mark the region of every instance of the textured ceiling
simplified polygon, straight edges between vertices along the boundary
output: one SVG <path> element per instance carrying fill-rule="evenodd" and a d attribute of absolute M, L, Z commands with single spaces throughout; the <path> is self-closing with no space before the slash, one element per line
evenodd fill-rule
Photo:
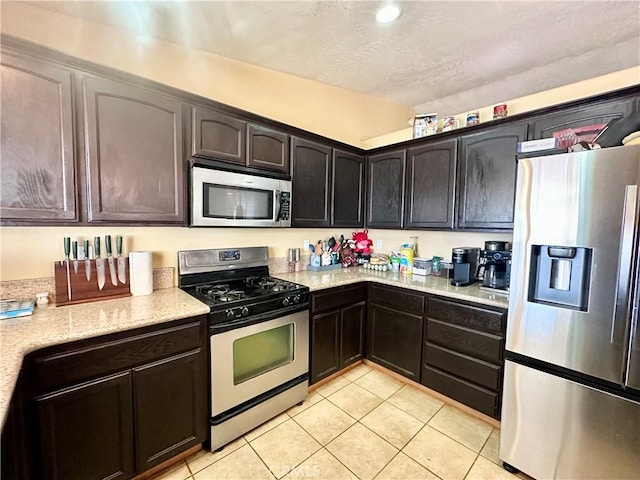
<path fill-rule="evenodd" d="M 373 18 L 382 1 L 221 1 L 135 2 L 127 1 L 93 2 L 83 1 L 30 3 L 63 14 L 112 25 L 135 33 L 189 46 L 264 67 L 413 106 L 419 112 L 436 111 L 442 115 L 456 113 L 546 90 L 623 69 L 640 66 L 640 1 L 512 1 L 441 1 L 399 2 L 404 12 L 397 22 L 387 25 L 376 25 Z"/>

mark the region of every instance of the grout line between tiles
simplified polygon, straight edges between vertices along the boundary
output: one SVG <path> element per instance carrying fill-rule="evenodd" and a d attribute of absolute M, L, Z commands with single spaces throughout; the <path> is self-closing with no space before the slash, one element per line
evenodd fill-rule
<path fill-rule="evenodd" d="M 492 429 L 488 437 L 486 438 L 479 451 L 477 452 L 429 424 L 444 407 L 444 402 L 425 422 L 400 407 L 388 401 L 404 387 L 404 386 L 397 390 L 387 398 L 383 398 L 359 384 L 355 382 L 373 371 L 369 370 L 353 380 L 343 377 L 336 377 L 345 379 L 347 383 L 336 390 L 325 396 L 317 390 L 313 390 L 320 395 L 322 399 L 297 414 L 302 413 L 316 405 L 324 399 L 328 400 L 331 404 L 350 417 L 356 422 L 354 423 L 325 445 L 323 445 L 308 431 L 289 412 L 284 412 L 288 418 L 250 441 L 245 438 L 246 442 L 274 478 L 278 479 L 274 472 L 270 469 L 262 458 L 254 448 L 252 442 L 260 438 L 266 433 L 271 431 L 289 420 L 293 420 L 303 431 L 320 444 L 320 448 L 304 459 L 281 476 L 280 478 L 284 477 L 322 450 L 323 450 L 336 460 L 345 468 L 355 476 L 359 478 L 356 474 L 326 448 L 330 444 L 354 426 L 354 425 L 359 424 L 382 440 L 397 450 L 393 456 L 380 470 L 373 479 L 377 478 L 380 474 L 401 452 L 436 477 L 441 478 L 408 454 L 403 449 L 427 426 L 467 449 L 472 451 L 475 455 L 475 459 L 465 474 L 464 479 L 466 478 L 480 456 L 482 450 L 486 445 L 493 432 L 496 428 L 490 425 Z M 361 422 L 366 416 L 386 402 L 413 418 L 423 423 L 422 427 L 400 448 L 392 444 L 386 439 Z M 355 417 L 328 398 L 351 384 L 355 384 L 382 401 L 372 409 L 364 414 L 360 419 Z M 185 460 L 188 470 L 192 475 L 187 478 L 195 479 L 195 475 L 192 471 L 189 463 Z M 225 456 L 213 462 L 205 468 L 218 462 Z"/>

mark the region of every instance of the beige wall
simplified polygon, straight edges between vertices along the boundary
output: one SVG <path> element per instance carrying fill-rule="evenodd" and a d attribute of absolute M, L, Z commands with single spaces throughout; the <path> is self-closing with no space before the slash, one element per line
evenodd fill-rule
<path fill-rule="evenodd" d="M 527 112 L 537 109 L 587 97 L 626 87 L 640 84 L 640 66 L 620 71 L 542 92 L 506 101 L 510 115 Z M 363 148 L 369 149 L 412 139 L 412 127 L 405 127 L 397 131 L 384 134 L 380 136 L 367 139 L 363 143 Z M 481 122 L 490 121 L 493 117 L 493 106 L 478 106 Z M 465 125 L 467 111 L 455 115 L 461 126 Z M 442 119 L 440 118 L 438 127 L 442 128 Z"/>
<path fill-rule="evenodd" d="M 159 41 L 127 37 L 110 27 L 84 22 L 43 11 L 28 4 L 0 4 L 2 31 L 91 61 L 131 72 L 348 143 L 370 147 L 392 143 L 410 138 L 411 130 L 406 127 L 410 109 L 377 99 L 270 71 Z M 68 236 L 78 240 L 106 234 L 126 236 L 125 250 L 153 250 L 155 267 L 176 266 L 176 251 L 183 249 L 268 245 L 271 257 L 283 257 L 288 247 L 302 247 L 305 239 L 313 242 L 331 235 L 350 235 L 351 231 L 288 229 L 192 229 L 176 227 L 3 227 L 0 232 L 0 280 L 13 280 L 53 276 L 52 262 L 62 258 L 62 237 Z M 439 255 L 449 259 L 452 246 L 482 246 L 485 240 L 511 240 L 508 234 L 400 231 L 372 230 L 369 237 L 383 242 L 382 253 L 397 248 L 417 234 L 420 256 Z M 622 87 L 640 81 L 637 68 L 508 102 L 512 114 Z M 481 109 L 481 118 L 489 118 L 487 109 Z M 365 143 L 361 140 L 375 136 Z"/>
<path fill-rule="evenodd" d="M 321 239 L 325 240 L 332 235 L 350 237 L 354 230 L 308 229 L 276 229 L 208 228 L 193 229 L 179 227 L 3 227 L 1 233 L 0 250 L 1 268 L 0 281 L 53 277 L 53 262 L 63 259 L 63 237 L 68 236 L 80 242 L 87 238 L 93 244 L 93 236 L 123 235 L 125 253 L 134 250 L 147 250 L 153 252 L 154 267 L 177 267 L 176 251 L 186 249 L 217 248 L 268 245 L 270 257 L 284 257 L 289 247 L 304 247 L 304 239 L 314 243 Z M 510 234 L 434 232 L 387 230 L 370 230 L 369 237 L 375 241 L 382 240 L 382 249 L 374 248 L 374 252 L 385 253 L 398 248 L 404 243 L 409 243 L 412 235 L 418 235 L 419 255 L 427 257 L 437 255 L 450 259 L 452 246 L 473 246 L 482 247 L 485 240 L 511 240 Z"/>
<path fill-rule="evenodd" d="M 359 147 L 364 139 L 403 128 L 414 111 L 408 106 L 262 68 L 150 38 L 133 36 L 109 26 L 84 21 L 37 8 L 28 2 L 1 2 L 0 28 L 3 33 L 28 40 L 83 59 L 129 72 L 187 91 Z"/>

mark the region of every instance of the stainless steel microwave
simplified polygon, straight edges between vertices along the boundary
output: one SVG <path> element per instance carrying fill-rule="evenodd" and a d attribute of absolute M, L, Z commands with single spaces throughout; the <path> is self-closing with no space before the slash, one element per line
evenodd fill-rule
<path fill-rule="evenodd" d="M 201 167 L 194 165 L 191 171 L 191 226 L 204 227 L 290 227 L 291 195 L 291 181 Z"/>

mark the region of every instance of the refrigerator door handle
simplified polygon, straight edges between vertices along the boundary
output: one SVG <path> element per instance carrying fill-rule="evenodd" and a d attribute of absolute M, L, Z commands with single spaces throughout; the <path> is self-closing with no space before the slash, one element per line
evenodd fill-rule
<path fill-rule="evenodd" d="M 628 342 L 629 337 L 624 333 L 628 332 L 628 321 L 632 307 L 631 303 L 632 291 L 632 270 L 637 257 L 636 244 L 636 237 L 638 229 L 638 185 L 626 185 L 625 192 L 621 232 L 621 237 L 616 276 L 615 301 L 611 329 L 611 344 L 622 344 Z"/>

